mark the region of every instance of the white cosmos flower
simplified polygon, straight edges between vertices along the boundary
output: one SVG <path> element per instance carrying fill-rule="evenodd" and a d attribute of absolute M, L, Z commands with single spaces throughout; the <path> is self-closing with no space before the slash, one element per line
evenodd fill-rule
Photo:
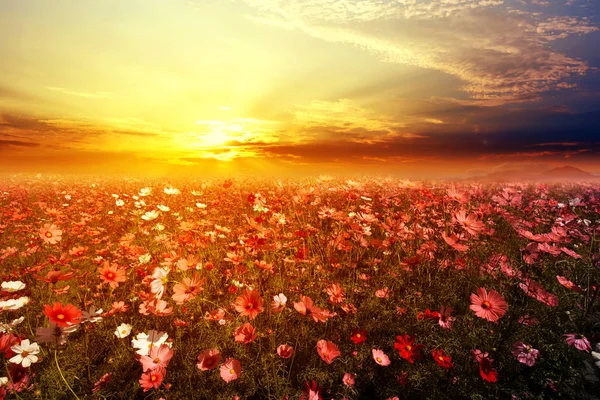
<path fill-rule="evenodd" d="M 164 193 L 168 194 L 169 195 L 177 195 L 181 193 L 179 189 L 174 188 L 170 187 L 171 188 L 164 188 Z"/>
<path fill-rule="evenodd" d="M 27 369 L 32 363 L 36 363 L 38 359 L 37 355 L 40 351 L 39 345 L 36 343 L 30 343 L 29 339 L 23 339 L 20 344 L 16 344 L 11 347 L 11 349 L 15 354 L 9 361 L 16 364 L 20 364 Z"/>
<path fill-rule="evenodd" d="M 150 221 L 155 219 L 160 215 L 158 211 L 154 210 L 152 210 L 147 212 L 141 217 L 143 220 Z"/>
<path fill-rule="evenodd" d="M 17 299 L 11 299 L 4 301 L 0 301 L 0 310 L 4 311 L 15 310 L 19 309 L 25 305 L 28 304 L 29 300 L 28 296 L 24 296 Z"/>
<path fill-rule="evenodd" d="M 597 351 L 592 351 L 591 353 L 594 360 L 594 364 L 598 367 L 600 367 L 600 343 L 596 343 L 593 349 Z"/>
<path fill-rule="evenodd" d="M 140 264 L 147 264 L 151 259 L 151 255 L 149 254 L 140 255 L 138 259 Z"/>
<path fill-rule="evenodd" d="M 23 315 L 21 318 L 15 319 L 11 322 L 7 324 L 1 323 L 0 324 L 0 332 L 4 333 L 10 331 L 19 324 L 24 321 L 25 317 Z"/>
<path fill-rule="evenodd" d="M 119 338 L 124 338 L 130 335 L 132 328 L 132 326 L 128 324 L 124 323 L 120 324 L 122 325 L 119 325 L 114 333 Z"/>
<path fill-rule="evenodd" d="M 142 332 L 137 335 L 132 341 L 132 346 L 137 349 L 136 353 L 143 356 L 148 355 L 151 348 L 155 346 L 159 346 L 164 343 L 170 346 L 173 344 L 166 342 L 168 338 L 168 334 L 164 332 L 154 330 L 150 330 L 147 334 Z"/>
<path fill-rule="evenodd" d="M 152 190 L 150 187 L 145 187 L 141 189 L 139 193 L 139 196 L 146 197 L 144 196 L 149 196 L 151 194 Z"/>
<path fill-rule="evenodd" d="M 170 208 L 167 206 L 161 204 L 157 206 L 158 209 L 164 212 L 166 212 L 170 211 Z"/>
<path fill-rule="evenodd" d="M 22 290 L 26 287 L 26 284 L 20 281 L 9 281 L 7 282 L 2 282 L 1 287 L 3 291 L 11 293 Z"/>
<path fill-rule="evenodd" d="M 116 206 L 120 207 L 124 205 L 126 203 L 121 199 L 117 199 L 115 205 L 116 203 Z"/>

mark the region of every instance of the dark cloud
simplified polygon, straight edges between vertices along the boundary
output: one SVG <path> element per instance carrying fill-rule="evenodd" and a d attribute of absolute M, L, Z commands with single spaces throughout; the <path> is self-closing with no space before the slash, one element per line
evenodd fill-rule
<path fill-rule="evenodd" d="M 38 147 L 41 145 L 38 143 L 28 142 L 16 140 L 0 140 L 0 150 L 4 148 L 17 147 L 24 147 L 29 148 Z"/>

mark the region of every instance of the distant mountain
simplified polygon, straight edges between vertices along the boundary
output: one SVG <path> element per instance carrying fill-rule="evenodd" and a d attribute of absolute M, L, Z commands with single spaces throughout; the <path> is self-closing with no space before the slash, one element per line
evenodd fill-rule
<path fill-rule="evenodd" d="M 574 179 L 578 180 L 587 179 L 594 179 L 598 177 L 588 172 L 575 167 L 569 166 L 565 166 L 554 168 L 544 173 L 545 176 L 556 178 L 565 179 Z"/>
<path fill-rule="evenodd" d="M 485 175 L 469 177 L 463 180 L 467 181 L 484 182 L 488 183 L 495 182 L 515 182 L 522 181 L 557 182 L 590 181 L 600 182 L 600 177 L 592 174 L 588 172 L 572 166 L 563 166 L 554 168 L 541 172 L 529 172 L 521 169 L 507 170 L 499 172 L 493 172 Z"/>

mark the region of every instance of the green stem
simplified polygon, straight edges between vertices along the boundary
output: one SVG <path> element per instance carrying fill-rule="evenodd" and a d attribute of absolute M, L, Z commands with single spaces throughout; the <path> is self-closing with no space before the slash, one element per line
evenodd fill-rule
<path fill-rule="evenodd" d="M 60 375 L 62 379 L 70 391 L 74 396 L 77 400 L 81 400 L 79 398 L 73 390 L 65 378 L 61 370 L 60 366 L 58 362 L 57 354 L 57 350 L 55 348 L 54 354 L 55 362 Z"/>

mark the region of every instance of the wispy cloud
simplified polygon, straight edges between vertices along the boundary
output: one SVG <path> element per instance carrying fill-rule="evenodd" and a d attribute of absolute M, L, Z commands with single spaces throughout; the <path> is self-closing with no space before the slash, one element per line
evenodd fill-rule
<path fill-rule="evenodd" d="M 57 87 L 47 86 L 45 89 L 58 92 L 69 95 L 80 97 L 97 99 L 104 98 L 109 98 L 113 97 L 111 92 L 96 91 L 97 92 L 81 92 L 69 90 L 61 87 Z"/>
<path fill-rule="evenodd" d="M 361 1 L 347 0 L 244 0 L 258 11 L 248 17 L 255 22 L 285 29 L 297 30 L 330 42 L 350 44 L 380 56 L 381 61 L 408 65 L 440 71 L 458 78 L 463 82 L 461 89 L 474 101 L 498 104 L 536 100 L 544 92 L 575 87 L 572 77 L 584 75 L 591 70 L 585 61 L 562 54 L 547 45 L 552 41 L 574 35 L 588 34 L 599 30 L 586 18 L 544 15 L 506 5 L 503 0 L 402 0 L 392 1 L 370 0 Z"/>

